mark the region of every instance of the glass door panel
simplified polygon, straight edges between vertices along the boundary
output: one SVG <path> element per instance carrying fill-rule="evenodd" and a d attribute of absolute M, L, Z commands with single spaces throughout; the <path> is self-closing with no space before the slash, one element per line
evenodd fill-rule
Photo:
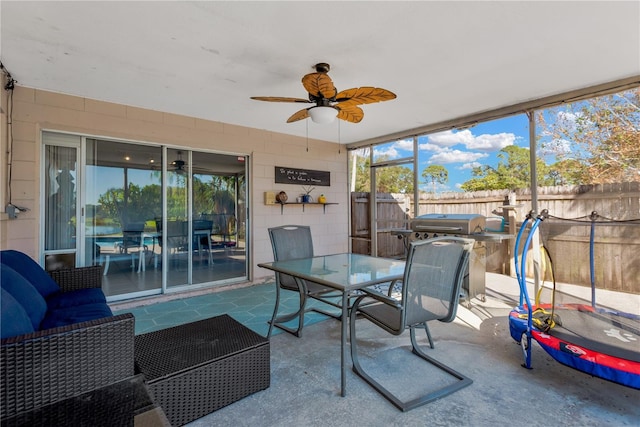
<path fill-rule="evenodd" d="M 188 202 L 189 188 L 189 174 L 190 166 L 187 161 L 186 153 L 181 150 L 167 149 L 167 164 L 166 197 L 167 207 L 165 227 L 162 232 L 162 238 L 163 260 L 166 266 L 167 287 L 183 286 L 189 283 L 190 255 L 192 244 L 189 237 L 189 206 Z"/>
<path fill-rule="evenodd" d="M 193 227 L 192 252 L 193 256 L 192 263 L 193 270 L 192 283 L 196 284 L 229 279 L 246 277 L 246 256 L 244 244 L 245 211 L 245 158 L 241 157 L 211 153 L 193 152 L 192 157 L 193 186 L 192 209 Z"/>
<path fill-rule="evenodd" d="M 86 176 L 85 251 L 85 265 L 102 264 L 105 270 L 103 281 L 105 293 L 110 296 L 140 292 L 155 293 L 161 288 L 162 280 L 160 257 L 161 251 L 157 233 L 155 219 L 161 217 L 162 209 L 162 151 L 160 147 L 156 147 L 93 139 L 86 139 Z"/>
<path fill-rule="evenodd" d="M 76 263 L 77 242 L 76 237 L 77 214 L 76 209 L 77 190 L 76 188 L 78 148 L 66 146 L 45 145 L 45 154 L 44 190 L 46 197 L 44 201 L 44 244 L 45 266 L 46 270 L 75 267 Z"/>

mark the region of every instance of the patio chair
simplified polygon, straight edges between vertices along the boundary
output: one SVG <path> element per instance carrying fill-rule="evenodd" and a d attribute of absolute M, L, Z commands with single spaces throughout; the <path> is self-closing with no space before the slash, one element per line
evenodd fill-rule
<path fill-rule="evenodd" d="M 339 302 L 340 293 L 333 289 L 317 283 L 303 280 L 296 281 L 292 276 L 278 273 L 276 271 L 276 300 L 272 318 L 269 323 L 267 338 L 271 336 L 273 325 L 300 338 L 304 322 L 304 313 L 310 311 L 314 311 L 339 320 L 341 315 L 332 313 L 316 308 L 307 308 L 307 298 L 311 297 L 337 308 L 342 308 Z M 298 225 L 286 225 L 268 229 L 273 251 L 274 261 L 283 261 L 292 259 L 313 257 L 313 245 L 310 227 Z M 277 316 L 279 305 L 281 288 L 299 293 L 299 309 L 292 313 Z M 298 317 L 298 325 L 295 329 L 282 325 Z"/>
<path fill-rule="evenodd" d="M 178 269 L 179 259 L 179 254 L 186 252 L 188 248 L 187 225 L 187 221 L 177 220 L 167 220 L 166 237 L 166 247 L 164 244 L 165 230 L 163 230 L 163 218 L 156 218 L 155 220 L 158 244 L 162 252 L 167 252 L 167 259 L 174 264 L 174 268 Z"/>
<path fill-rule="evenodd" d="M 211 238 L 213 223 L 213 221 L 207 220 L 194 220 L 192 225 L 193 229 L 193 250 L 197 250 L 201 260 L 202 260 L 204 251 L 206 248 L 208 255 L 208 260 L 209 266 L 213 265 L 213 259 Z"/>
<path fill-rule="evenodd" d="M 181 220 L 169 220 L 167 223 L 167 228 L 166 232 L 167 236 L 167 243 L 169 255 L 175 255 L 182 252 L 186 252 L 188 249 L 188 225 L 187 221 Z"/>
<path fill-rule="evenodd" d="M 354 372 L 362 378 L 402 411 L 407 411 L 445 396 L 471 384 L 472 380 L 427 355 L 417 344 L 415 333 L 416 328 L 424 328 L 431 348 L 435 348 L 427 322 L 433 320 L 450 322 L 455 318 L 461 290 L 461 286 L 467 267 L 474 240 L 457 237 L 442 236 L 426 240 L 412 242 L 410 246 L 402 283 L 401 301 L 370 289 L 363 289 L 364 294 L 355 300 L 350 315 L 351 354 Z M 422 396 L 406 401 L 402 401 L 364 371 L 358 359 L 356 332 L 356 319 L 359 314 L 392 335 L 400 335 L 409 328 L 413 353 L 457 379 L 454 383 Z"/>
<path fill-rule="evenodd" d="M 132 252 L 131 251 L 137 252 L 141 250 L 145 250 L 149 249 L 143 243 L 142 235 L 145 226 L 144 222 L 128 223 L 123 228 L 123 239 L 122 243 L 119 248 L 119 252 L 127 254 Z"/>
<path fill-rule="evenodd" d="M 133 223 L 128 223 L 123 226 L 122 235 L 123 233 L 122 241 L 115 244 L 115 250 L 123 256 L 126 255 L 130 255 L 132 271 L 135 271 L 136 267 L 135 262 L 137 256 L 138 259 L 138 270 L 139 272 L 144 261 L 145 255 L 149 249 L 144 243 L 142 235 L 144 231 L 145 226 L 144 222 L 131 222 Z M 105 276 L 109 268 L 109 260 L 107 260 L 107 264 L 105 266 Z M 116 259 L 116 257 L 112 256 L 110 258 Z"/>

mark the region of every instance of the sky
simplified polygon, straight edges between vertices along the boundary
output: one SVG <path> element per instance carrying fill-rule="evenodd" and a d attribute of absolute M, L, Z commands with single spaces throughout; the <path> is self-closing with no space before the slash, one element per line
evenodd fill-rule
<path fill-rule="evenodd" d="M 447 184 L 438 186 L 437 192 L 454 191 L 460 191 L 460 185 L 472 178 L 472 168 L 482 165 L 496 166 L 498 162 L 497 154 L 502 149 L 510 145 L 514 145 L 529 148 L 529 134 L 528 119 L 525 113 L 497 120 L 481 123 L 464 130 L 450 130 L 419 137 L 418 141 L 419 147 L 418 163 L 420 175 L 425 168 L 431 165 L 442 165 L 447 169 L 449 180 Z M 409 139 L 380 145 L 374 149 L 374 157 L 385 155 L 392 159 L 411 157 L 413 141 Z M 432 191 L 431 184 L 424 183 L 420 185 L 421 190 Z"/>

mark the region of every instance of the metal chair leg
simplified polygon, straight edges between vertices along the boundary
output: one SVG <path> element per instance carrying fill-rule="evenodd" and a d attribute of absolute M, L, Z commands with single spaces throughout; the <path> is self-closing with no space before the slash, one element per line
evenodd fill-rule
<path fill-rule="evenodd" d="M 276 304 L 274 308 L 274 313 L 271 320 L 269 322 L 270 325 L 267 337 L 270 337 L 274 326 L 278 328 L 294 335 L 297 337 L 301 337 L 302 329 L 304 325 L 304 313 L 312 311 L 341 321 L 341 314 L 339 313 L 335 314 L 315 307 L 309 308 L 306 307 L 309 296 L 306 291 L 306 287 L 301 285 L 302 288 L 299 292 L 300 298 L 299 305 L 299 309 L 295 312 L 278 316 L 277 313 L 279 306 L 281 288 L 277 286 Z M 298 327 L 294 329 L 288 327 L 282 324 L 297 318 L 298 316 Z M 328 303 L 316 297 L 312 297 L 315 299 L 328 304 Z"/>
<path fill-rule="evenodd" d="M 350 315 L 351 356 L 353 365 L 353 371 L 381 394 L 395 406 L 403 412 L 407 411 L 444 397 L 472 384 L 472 380 L 440 362 L 430 357 L 423 352 L 418 345 L 415 336 L 415 331 L 414 327 L 410 327 L 410 334 L 413 353 L 436 367 L 446 372 L 458 380 L 454 383 L 450 385 L 416 398 L 406 401 L 400 399 L 365 372 L 360 363 L 358 358 L 357 347 L 356 328 L 355 327 L 358 301 L 357 299 Z"/>
<path fill-rule="evenodd" d="M 270 337 L 273 326 L 299 337 L 301 336 L 301 332 L 304 325 L 304 315 L 307 296 L 305 292 L 299 292 L 300 299 L 299 308 L 296 312 L 277 316 L 277 312 L 279 307 L 280 292 L 280 288 L 277 284 L 276 304 L 274 308 L 274 312 L 270 321 L 269 320 L 270 325 L 268 335 Z M 294 329 L 288 327 L 282 324 L 297 318 L 298 316 L 298 327 Z"/>

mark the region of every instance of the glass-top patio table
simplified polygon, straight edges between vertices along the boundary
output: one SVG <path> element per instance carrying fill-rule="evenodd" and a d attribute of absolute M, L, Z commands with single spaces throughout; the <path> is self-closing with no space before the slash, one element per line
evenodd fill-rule
<path fill-rule="evenodd" d="M 348 298 L 357 290 L 373 285 L 389 282 L 403 277 L 405 262 L 401 260 L 382 258 L 359 254 L 344 253 L 337 254 L 257 264 L 261 267 L 293 276 L 298 283 L 300 279 L 316 282 L 338 290 L 342 293 L 341 336 L 341 396 L 346 396 L 346 371 L 345 367 L 347 327 L 349 312 Z"/>

